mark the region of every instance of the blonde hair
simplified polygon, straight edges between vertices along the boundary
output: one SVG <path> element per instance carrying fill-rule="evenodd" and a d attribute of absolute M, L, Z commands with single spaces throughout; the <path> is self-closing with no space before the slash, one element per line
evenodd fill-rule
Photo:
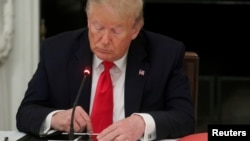
<path fill-rule="evenodd" d="M 143 0 L 87 0 L 86 7 L 86 11 L 87 15 L 90 13 L 93 8 L 94 4 L 97 4 L 111 7 L 114 11 L 116 13 L 120 15 L 118 16 L 123 16 L 126 18 L 133 18 L 135 19 L 135 23 L 140 23 L 142 27 L 143 23 L 144 25 L 143 10 Z"/>

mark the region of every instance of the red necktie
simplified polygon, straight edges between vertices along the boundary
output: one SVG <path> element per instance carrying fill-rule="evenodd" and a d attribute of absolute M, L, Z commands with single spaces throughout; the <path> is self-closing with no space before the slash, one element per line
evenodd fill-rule
<path fill-rule="evenodd" d="M 112 62 L 105 62 L 105 61 L 101 63 L 104 65 L 104 70 L 101 74 L 98 81 L 92 110 L 91 117 L 94 133 L 99 133 L 104 129 L 113 123 L 113 89 L 111 77 L 109 72 L 110 68 L 114 65 Z"/>

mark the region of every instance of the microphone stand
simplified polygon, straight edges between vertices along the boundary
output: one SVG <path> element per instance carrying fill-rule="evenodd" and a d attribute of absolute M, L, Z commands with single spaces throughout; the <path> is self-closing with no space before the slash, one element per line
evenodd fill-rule
<path fill-rule="evenodd" d="M 70 125 L 69 140 L 73 140 L 72 141 L 74 140 L 74 116 L 76 107 L 78 103 L 79 98 L 81 94 L 81 92 L 87 77 L 90 73 L 91 72 L 87 69 L 85 69 L 84 72 L 84 76 L 83 78 L 79 89 L 75 100 L 73 106 L 71 118 Z"/>

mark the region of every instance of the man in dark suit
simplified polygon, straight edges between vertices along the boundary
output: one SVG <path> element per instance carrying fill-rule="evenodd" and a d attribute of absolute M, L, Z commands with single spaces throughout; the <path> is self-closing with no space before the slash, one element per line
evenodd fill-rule
<path fill-rule="evenodd" d="M 184 45 L 180 42 L 168 37 L 158 34 L 143 30 L 143 0 L 89 0 L 86 6 L 86 10 L 88 21 L 88 27 L 75 31 L 66 32 L 46 40 L 41 45 L 41 56 L 37 70 L 29 83 L 25 96 L 17 112 L 17 128 L 21 131 L 31 134 L 45 136 L 55 130 L 66 132 L 70 132 L 70 122 L 72 110 L 72 106 L 79 88 L 83 76 L 82 72 L 84 68 L 91 67 L 91 76 L 87 78 L 79 100 L 79 106 L 76 107 L 74 123 L 74 128 L 75 132 L 93 132 L 92 121 L 90 117 L 92 111 L 97 79 L 103 69 L 101 62 L 106 61 L 113 62 L 114 64 L 110 71 L 114 87 L 113 92 L 113 123 L 102 131 L 96 139 L 107 141 L 114 140 L 125 140 L 134 141 L 139 139 L 150 140 L 168 138 L 177 138 L 190 134 L 194 132 L 194 108 L 192 102 L 188 81 L 183 68 L 183 60 L 185 49 Z"/>

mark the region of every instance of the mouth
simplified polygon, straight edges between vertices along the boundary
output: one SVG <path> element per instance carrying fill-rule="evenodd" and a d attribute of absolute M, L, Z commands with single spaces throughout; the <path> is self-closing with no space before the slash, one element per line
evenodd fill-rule
<path fill-rule="evenodd" d="M 96 51 L 100 53 L 106 54 L 110 53 L 110 50 L 103 49 L 101 48 L 97 48 Z"/>

